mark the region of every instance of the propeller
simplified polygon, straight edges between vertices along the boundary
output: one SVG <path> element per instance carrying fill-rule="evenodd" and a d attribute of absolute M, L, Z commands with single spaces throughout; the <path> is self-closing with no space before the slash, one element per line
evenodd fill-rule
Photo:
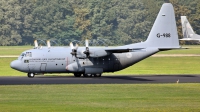
<path fill-rule="evenodd" d="M 38 43 L 36 39 L 34 42 L 34 43 L 36 50 L 38 47 Z"/>
<path fill-rule="evenodd" d="M 77 56 L 78 45 L 77 43 L 75 47 L 71 41 L 70 45 L 71 50 L 72 48 L 72 53 L 71 51 L 72 56 L 78 57 Z M 84 52 L 82 52 L 86 55 L 87 59 L 91 53 L 90 54 L 89 47 L 89 41 L 87 38 L 85 41 L 86 48 Z"/>
<path fill-rule="evenodd" d="M 90 54 L 89 49 L 89 40 L 87 39 L 85 40 L 86 50 L 82 53 L 86 54 L 87 58 L 88 58 Z"/>
<path fill-rule="evenodd" d="M 72 49 L 72 53 L 71 51 L 72 56 L 75 56 L 76 58 L 77 54 L 78 44 L 76 44 L 75 48 L 72 42 L 70 44 L 70 48 Z"/>

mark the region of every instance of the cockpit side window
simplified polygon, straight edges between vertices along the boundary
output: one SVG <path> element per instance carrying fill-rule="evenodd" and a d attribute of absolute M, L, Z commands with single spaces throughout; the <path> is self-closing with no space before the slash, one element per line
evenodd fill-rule
<path fill-rule="evenodd" d="M 22 57 L 26 55 L 27 54 L 23 53 L 21 55 Z"/>
<path fill-rule="evenodd" d="M 18 58 L 18 60 L 19 60 L 23 59 L 26 55 L 26 53 L 22 53 Z"/>

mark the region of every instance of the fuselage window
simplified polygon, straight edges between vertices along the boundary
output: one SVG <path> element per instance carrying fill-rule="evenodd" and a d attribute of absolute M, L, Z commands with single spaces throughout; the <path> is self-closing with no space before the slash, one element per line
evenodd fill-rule
<path fill-rule="evenodd" d="M 29 63 L 29 60 L 24 60 L 24 63 Z"/>

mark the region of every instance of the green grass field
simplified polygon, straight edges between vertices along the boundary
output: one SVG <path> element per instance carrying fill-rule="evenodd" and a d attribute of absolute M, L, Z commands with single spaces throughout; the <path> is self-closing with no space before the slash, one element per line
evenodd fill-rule
<path fill-rule="evenodd" d="M 151 111 L 155 112 L 160 111 L 168 112 L 175 111 L 191 112 L 196 112 L 200 111 L 200 84 L 183 84 L 181 83 L 177 84 L 172 84 L 100 84 L 78 85 L 80 84 L 72 85 L 14 85 L 16 86 L 8 85 L 0 85 L 0 112 L 22 112 L 27 111 L 42 112 L 67 111 L 72 112 L 70 111 L 101 112 L 105 112 L 103 111 L 112 112 L 144 112 Z M 126 75 L 130 74 L 134 75 L 169 74 L 199 74 L 199 68 L 200 57 L 150 57 L 124 70 L 118 72 L 112 73 L 105 73 L 102 75 L 117 75 L 122 74 Z M 17 58 L 0 58 L 0 76 L 26 76 L 26 73 L 19 72 L 10 68 L 10 62 Z M 0 55 L 19 55 L 23 51 L 32 47 L 27 46 L 23 47 L 0 47 Z M 200 47 L 198 46 L 192 46 L 192 48 L 188 50 L 178 50 L 162 52 L 159 54 L 198 54 Z M 59 73 L 54 75 L 60 75 Z"/>
<path fill-rule="evenodd" d="M 31 49 L 34 47 L 32 46 L 0 46 L 0 55 L 17 55 L 17 56 L 21 54 L 22 52 L 26 50 Z"/>
<path fill-rule="evenodd" d="M 128 74 L 135 75 L 143 75 L 160 74 L 158 75 L 165 74 L 200 74 L 199 68 L 200 69 L 199 63 L 200 61 L 200 57 L 150 57 L 132 66 L 121 71 L 120 71 L 113 73 L 105 73 L 102 75 L 113 75 L 111 74 L 118 75 L 122 75 L 120 74 L 126 75 L 130 75 Z M 10 63 L 11 61 L 17 59 L 15 58 L 0 58 L 0 76 L 26 76 L 26 73 L 23 73 L 10 68 Z M 54 74 L 57 75 L 67 75 L 65 74 Z"/>
<path fill-rule="evenodd" d="M 32 47 L 34 46 L 0 46 L 0 56 L 5 55 L 19 55 L 24 51 L 30 49 L 34 48 Z M 192 46 L 184 46 L 182 47 L 186 47 L 191 49 L 178 50 L 174 50 L 157 53 L 160 54 L 200 54 L 200 46 L 194 45 Z"/>
<path fill-rule="evenodd" d="M 173 50 L 161 52 L 157 53 L 159 54 L 200 54 L 200 45 L 191 45 L 187 46 L 181 46 L 184 48 L 189 48 L 187 49 L 177 50 Z"/>
<path fill-rule="evenodd" d="M 200 70 L 199 72 L 200 67 L 199 65 L 200 61 L 200 57 L 150 57 L 130 67 L 118 72 L 114 73 L 115 74 L 137 74 L 141 75 L 148 74 L 183 74 L 200 74 Z"/>
<path fill-rule="evenodd" d="M 105 111 L 110 112 L 132 112 L 151 111 L 155 112 L 162 111 L 167 112 L 178 111 L 191 112 L 200 111 L 200 84 L 125 84 L 107 85 L 101 84 L 103 85 L 32 85 L 10 86 L 0 86 L 0 112 L 25 112 L 23 111 L 41 112 L 67 111 L 72 112 L 70 111 L 101 112 Z"/>

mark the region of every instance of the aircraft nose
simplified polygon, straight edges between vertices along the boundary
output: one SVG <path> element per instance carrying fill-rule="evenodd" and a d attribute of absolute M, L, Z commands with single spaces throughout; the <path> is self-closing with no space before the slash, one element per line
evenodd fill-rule
<path fill-rule="evenodd" d="M 11 62 L 10 65 L 11 68 L 18 70 L 20 69 L 20 64 L 22 63 L 18 60 L 15 60 Z"/>

